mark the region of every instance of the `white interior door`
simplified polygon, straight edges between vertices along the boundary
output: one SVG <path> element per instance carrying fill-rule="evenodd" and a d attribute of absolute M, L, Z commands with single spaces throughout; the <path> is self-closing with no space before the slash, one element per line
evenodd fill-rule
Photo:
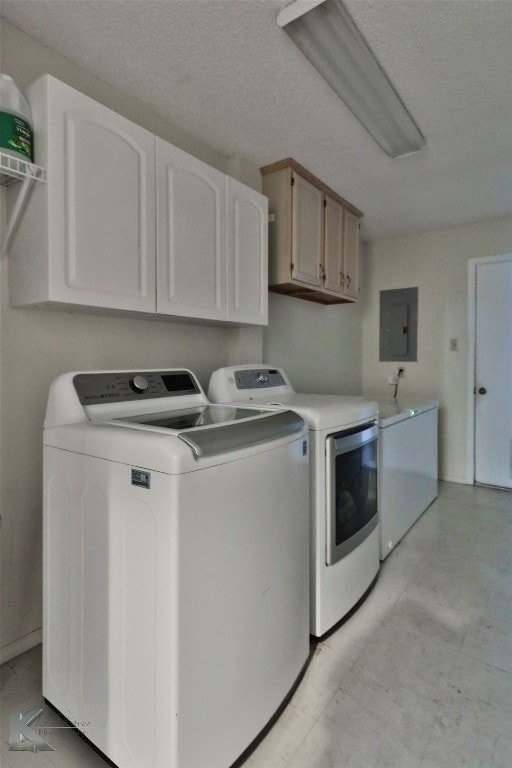
<path fill-rule="evenodd" d="M 479 483 L 512 489 L 512 257 L 508 260 L 493 261 L 477 264 L 476 271 L 475 417 L 475 480 Z"/>

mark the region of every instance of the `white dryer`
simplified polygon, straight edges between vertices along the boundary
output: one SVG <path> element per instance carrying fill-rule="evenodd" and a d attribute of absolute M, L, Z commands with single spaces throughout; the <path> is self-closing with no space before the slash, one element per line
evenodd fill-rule
<path fill-rule="evenodd" d="M 309 658 L 309 512 L 308 429 L 301 417 L 293 412 L 210 405 L 194 375 L 186 370 L 68 373 L 51 385 L 44 431 L 44 546 L 43 691 L 44 699 L 76 726 L 114 764 L 123 768 L 226 768 L 245 751 L 277 711 L 298 680 Z"/>
<path fill-rule="evenodd" d="M 296 393 L 284 371 L 270 366 L 240 365 L 219 369 L 212 374 L 207 395 L 211 401 L 220 403 L 235 402 L 240 404 L 293 409 L 309 423 L 311 450 L 311 522 L 312 538 L 311 557 L 311 635 L 319 639 L 333 629 L 364 597 L 371 588 L 379 572 L 379 543 L 377 501 L 377 403 L 363 397 L 342 396 Z"/>

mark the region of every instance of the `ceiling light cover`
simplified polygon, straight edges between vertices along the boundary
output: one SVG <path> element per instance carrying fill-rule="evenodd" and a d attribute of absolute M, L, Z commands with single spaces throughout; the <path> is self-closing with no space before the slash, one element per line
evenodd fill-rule
<path fill-rule="evenodd" d="M 340 0 L 296 0 L 278 15 L 277 21 L 332 88 L 385 152 L 393 158 L 420 150 L 427 142 L 400 99 L 388 78 Z"/>

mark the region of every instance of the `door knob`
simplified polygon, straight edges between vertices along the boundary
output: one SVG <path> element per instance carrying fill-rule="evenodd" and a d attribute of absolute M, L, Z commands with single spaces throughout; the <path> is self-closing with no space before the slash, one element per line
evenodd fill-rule
<path fill-rule="evenodd" d="M 480 387 L 478 391 L 479 394 L 482 395 L 486 394 L 487 392 L 486 388 L 484 387 Z"/>

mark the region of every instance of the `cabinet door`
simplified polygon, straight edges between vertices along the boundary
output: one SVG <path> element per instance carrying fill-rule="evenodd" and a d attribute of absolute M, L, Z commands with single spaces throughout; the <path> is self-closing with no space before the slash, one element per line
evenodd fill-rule
<path fill-rule="evenodd" d="M 292 261 L 293 267 L 292 278 L 311 286 L 322 286 L 321 270 L 323 247 L 323 192 L 293 171 L 292 178 Z"/>
<path fill-rule="evenodd" d="M 359 298 L 359 219 L 352 213 L 345 209 L 344 214 L 344 268 L 345 276 L 343 292 L 347 297 Z"/>
<path fill-rule="evenodd" d="M 344 277 L 343 255 L 344 241 L 344 213 L 343 208 L 338 202 L 326 196 L 324 209 L 325 217 L 324 260 L 324 268 L 325 278 L 324 285 L 325 289 L 338 293 L 342 293 Z"/>
<path fill-rule="evenodd" d="M 268 201 L 266 197 L 232 178 L 227 177 L 227 242 L 228 261 L 227 278 L 228 300 L 228 320 L 235 322 L 267 325 L 268 319 Z"/>
<path fill-rule="evenodd" d="M 52 301 L 127 310 L 155 312 L 155 139 L 152 134 L 57 80 L 46 77 L 47 101 L 46 134 L 48 174 L 48 298 Z"/>
<path fill-rule="evenodd" d="M 156 143 L 157 165 L 157 312 L 201 319 L 227 320 L 226 299 L 226 175 L 157 137 Z"/>

